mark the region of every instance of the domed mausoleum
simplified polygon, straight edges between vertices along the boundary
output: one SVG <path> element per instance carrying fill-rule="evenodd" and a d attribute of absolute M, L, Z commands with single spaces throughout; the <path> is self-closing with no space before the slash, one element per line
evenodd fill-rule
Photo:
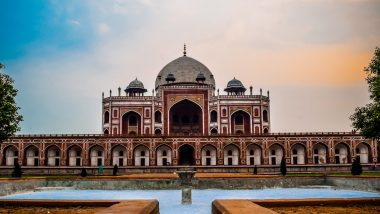
<path fill-rule="evenodd" d="M 366 168 L 377 161 L 379 149 L 376 141 L 365 138 L 354 132 L 340 133 L 271 133 L 271 115 L 269 91 L 263 95 L 262 89 L 249 86 L 249 92 L 235 73 L 231 74 L 231 80 L 226 84 L 224 95 L 216 88 L 214 76 L 208 67 L 196 59 L 188 57 L 185 48 L 183 55 L 166 64 L 158 73 L 151 94 L 147 96 L 147 90 L 140 79 L 125 80 L 128 84 L 123 93 L 120 86 L 116 94 L 102 95 L 101 135 L 23 135 L 15 136 L 0 144 L 0 173 L 6 174 L 16 162 L 26 167 L 26 173 L 42 172 L 51 173 L 55 170 L 62 174 L 66 169 L 68 173 L 79 172 L 84 166 L 95 169 L 100 165 L 105 166 L 106 173 L 111 173 L 113 165 L 118 165 L 120 174 L 137 170 L 146 172 L 171 171 L 176 170 L 175 166 L 190 165 L 203 172 L 251 172 L 254 165 L 258 167 L 259 173 L 277 173 L 280 162 L 284 158 L 292 172 L 325 171 L 347 170 L 355 157 Z M 154 81 L 148 79 L 142 81 Z"/>

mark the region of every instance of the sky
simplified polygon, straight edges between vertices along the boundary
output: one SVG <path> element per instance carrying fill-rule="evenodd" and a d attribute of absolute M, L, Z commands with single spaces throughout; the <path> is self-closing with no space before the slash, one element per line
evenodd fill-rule
<path fill-rule="evenodd" d="M 246 88 L 252 85 L 255 93 L 259 93 L 260 88 L 270 91 L 271 105 L 271 132 L 352 131 L 350 117 L 355 108 L 370 102 L 363 68 L 369 64 L 376 46 L 380 46 L 380 0 L 269 0 L 257 1 L 191 0 L 163 0 L 159 1 L 147 0 L 97 0 L 67 1 L 53 0 L 0 0 L 0 62 L 6 65 L 4 72 L 12 76 L 19 91 L 16 101 L 24 118 L 19 134 L 101 133 L 101 93 L 108 95 L 111 88 L 115 93 L 119 86 L 124 89 L 135 78 L 142 80 L 150 95 L 157 74 L 166 64 L 182 55 L 183 43 L 187 43 L 187 55 L 205 64 L 215 76 L 217 87 L 222 92 L 228 81 L 235 77 L 243 82 Z"/>

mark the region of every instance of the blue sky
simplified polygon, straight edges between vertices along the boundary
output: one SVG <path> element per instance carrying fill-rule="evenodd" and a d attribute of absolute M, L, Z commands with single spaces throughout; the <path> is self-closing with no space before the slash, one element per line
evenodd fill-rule
<path fill-rule="evenodd" d="M 6 65 L 5 71 L 15 79 L 19 93 L 17 100 L 24 118 L 21 133 L 99 133 L 101 129 L 101 93 L 123 88 L 136 77 L 143 81 L 148 91 L 152 90 L 156 74 L 168 63 L 181 55 L 183 43 L 188 43 L 188 55 L 204 63 L 214 74 L 218 88 L 223 89 L 228 81 L 234 77 L 241 79 L 246 86 L 252 85 L 257 94 L 260 88 L 271 91 L 271 108 L 272 132 L 301 131 L 351 131 L 349 116 L 356 107 L 369 102 L 363 69 L 368 63 L 376 46 L 380 45 L 380 2 L 375 0 L 345 0 L 331 1 L 327 0 L 313 1 L 304 0 L 260 1 L 188 1 L 112 0 L 108 1 L 40 0 L 27 1 L 15 0 L 2 0 L 0 4 L 0 62 Z"/>

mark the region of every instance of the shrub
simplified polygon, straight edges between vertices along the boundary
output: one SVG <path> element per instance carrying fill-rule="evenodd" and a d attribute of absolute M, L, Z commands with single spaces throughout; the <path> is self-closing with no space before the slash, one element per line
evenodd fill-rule
<path fill-rule="evenodd" d="M 362 167 L 359 159 L 355 158 L 352 163 L 351 170 L 351 174 L 354 175 L 358 175 L 362 174 Z"/>
<path fill-rule="evenodd" d="M 84 168 L 82 168 L 80 175 L 82 177 L 86 177 L 87 175 L 86 169 Z"/>
<path fill-rule="evenodd" d="M 118 172 L 118 166 L 115 164 L 113 168 L 113 176 L 116 176 Z"/>
<path fill-rule="evenodd" d="M 286 165 L 285 158 L 282 158 L 280 165 L 280 171 L 283 176 L 285 176 L 287 174 L 287 170 Z"/>
<path fill-rule="evenodd" d="M 16 162 L 16 165 L 15 163 L 13 171 L 11 175 L 13 177 L 20 178 L 22 176 L 21 165 L 20 167 L 19 163 Z"/>

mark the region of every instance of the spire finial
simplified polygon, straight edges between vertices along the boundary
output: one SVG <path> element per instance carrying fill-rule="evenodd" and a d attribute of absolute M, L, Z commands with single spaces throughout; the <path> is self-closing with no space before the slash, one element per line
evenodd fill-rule
<path fill-rule="evenodd" d="M 186 56 L 186 44 L 184 42 L 184 47 L 183 56 Z"/>

